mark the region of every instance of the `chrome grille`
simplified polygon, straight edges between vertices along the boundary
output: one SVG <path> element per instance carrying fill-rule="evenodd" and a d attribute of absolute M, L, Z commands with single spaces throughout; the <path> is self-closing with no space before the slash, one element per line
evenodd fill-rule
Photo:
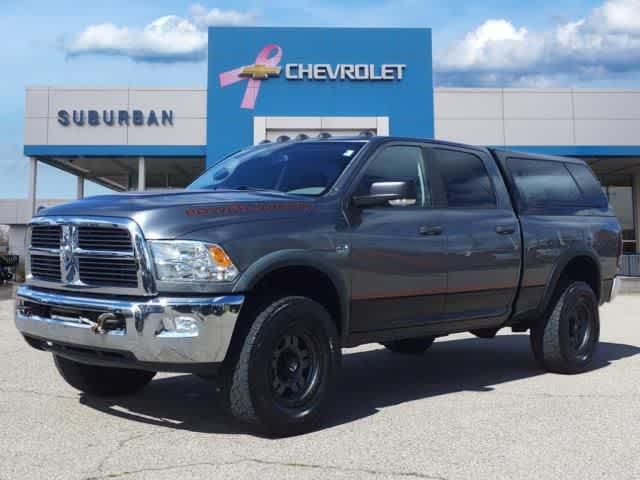
<path fill-rule="evenodd" d="M 31 242 L 27 261 L 28 273 L 28 283 L 47 288 L 121 295 L 153 295 L 157 292 L 149 253 L 142 233 L 136 223 L 128 219 L 108 217 L 62 217 L 34 217 L 30 226 L 30 234 Z"/>
<path fill-rule="evenodd" d="M 114 285 L 131 288 L 136 288 L 138 283 L 137 276 L 137 265 L 135 259 L 131 258 L 115 258 L 83 257 L 79 257 L 79 270 L 80 278 L 84 284 L 102 286 L 110 286 Z"/>
<path fill-rule="evenodd" d="M 33 226 L 31 232 L 31 246 L 35 248 L 40 248 L 57 249 L 60 247 L 61 239 L 61 234 L 62 230 L 60 225 L 45 225 L 43 226 Z"/>
<path fill-rule="evenodd" d="M 59 256 L 39 255 L 31 255 L 31 271 L 32 275 L 43 280 L 57 282 L 61 282 L 61 273 L 60 258 Z"/>
<path fill-rule="evenodd" d="M 79 248 L 86 250 L 117 251 L 133 251 L 131 237 L 129 231 L 121 228 L 85 226 L 78 226 L 78 244 Z"/>

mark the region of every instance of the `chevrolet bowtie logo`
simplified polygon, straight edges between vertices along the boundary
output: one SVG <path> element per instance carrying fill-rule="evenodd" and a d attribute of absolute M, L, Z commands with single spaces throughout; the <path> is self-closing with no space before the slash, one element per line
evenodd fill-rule
<path fill-rule="evenodd" d="M 266 79 L 271 76 L 279 76 L 281 68 L 276 66 L 270 66 L 258 64 L 253 65 L 244 67 L 240 73 L 240 76 L 246 77 L 250 77 L 253 79 L 258 79 L 262 80 Z"/>

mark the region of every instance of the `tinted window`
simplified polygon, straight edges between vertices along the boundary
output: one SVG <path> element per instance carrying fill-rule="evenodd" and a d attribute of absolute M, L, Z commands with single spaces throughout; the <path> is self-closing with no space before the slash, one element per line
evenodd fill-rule
<path fill-rule="evenodd" d="M 528 205 L 543 204 L 577 204 L 582 202 L 581 194 L 573 178 L 562 162 L 512 158 L 508 160 L 508 166 L 516 186 Z"/>
<path fill-rule="evenodd" d="M 413 146 L 393 146 L 385 148 L 377 154 L 367 167 L 354 195 L 365 195 L 369 193 L 371 185 L 376 182 L 402 181 L 411 182 L 416 186 L 417 197 L 414 201 L 391 201 L 390 206 L 429 206 L 431 200 L 425 174 L 425 164 L 421 148 Z"/>
<path fill-rule="evenodd" d="M 344 169 L 366 142 L 322 142 L 301 142 L 278 144 L 266 144 L 240 151 L 226 158 L 208 170 L 187 188 L 191 189 L 270 189 L 289 193 L 307 195 L 320 195 L 330 188 Z"/>
<path fill-rule="evenodd" d="M 594 175 L 589 167 L 585 165 L 575 164 L 566 164 L 566 166 L 577 183 L 581 191 L 585 201 L 590 205 L 600 208 L 605 208 L 609 205 L 606 197 L 599 182 Z"/>
<path fill-rule="evenodd" d="M 481 159 L 477 156 L 469 153 L 452 150 L 434 149 L 434 155 L 435 161 L 441 177 L 447 207 L 479 208 L 493 208 L 497 205 L 491 181 Z"/>

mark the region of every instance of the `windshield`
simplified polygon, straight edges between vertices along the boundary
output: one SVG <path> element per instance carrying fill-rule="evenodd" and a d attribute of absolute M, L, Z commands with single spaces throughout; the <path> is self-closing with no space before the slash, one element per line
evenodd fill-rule
<path fill-rule="evenodd" d="M 213 166 L 193 182 L 187 189 L 254 189 L 275 190 L 291 194 L 309 195 L 313 196 L 322 195 L 330 188 L 347 165 L 366 142 L 345 142 L 317 141 L 319 142 L 304 142 L 265 144 L 235 153 Z"/>

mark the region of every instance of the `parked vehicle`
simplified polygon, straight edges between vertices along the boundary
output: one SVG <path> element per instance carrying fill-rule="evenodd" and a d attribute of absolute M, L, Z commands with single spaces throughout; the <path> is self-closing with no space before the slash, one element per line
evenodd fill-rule
<path fill-rule="evenodd" d="M 0 285 L 13 279 L 15 275 L 16 269 L 19 261 L 19 257 L 15 255 L 0 255 Z"/>
<path fill-rule="evenodd" d="M 263 144 L 237 152 L 210 168 L 186 190 L 173 193 L 137 193 L 95 197 L 48 209 L 30 223 L 27 283 L 17 293 L 16 325 L 31 346 L 52 352 L 57 369 L 70 385 L 91 395 L 131 394 L 148 383 L 158 371 L 190 372 L 218 379 L 232 414 L 275 434 L 294 434 L 314 427 L 330 404 L 340 368 L 341 348 L 376 342 L 397 354 L 421 354 L 439 337 L 466 331 L 490 339 L 502 328 L 529 332 L 534 356 L 546 371 L 570 374 L 589 369 L 599 340 L 599 305 L 612 299 L 614 279 L 622 248 L 621 229 L 593 173 L 583 161 L 406 138 L 353 137 L 312 139 Z"/>

